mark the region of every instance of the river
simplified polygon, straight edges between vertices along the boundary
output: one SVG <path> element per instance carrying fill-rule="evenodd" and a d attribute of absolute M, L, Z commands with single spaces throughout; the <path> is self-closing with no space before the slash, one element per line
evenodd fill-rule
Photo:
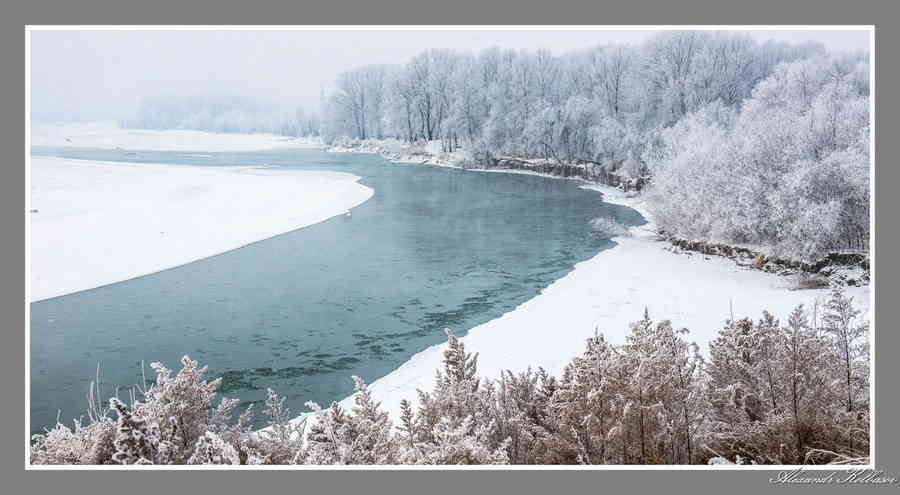
<path fill-rule="evenodd" d="M 108 161 L 217 166 L 261 166 L 348 172 L 361 177 L 360 183 L 375 189 L 374 196 L 345 215 L 169 270 L 99 288 L 31 303 L 31 416 L 33 433 L 60 420 L 66 423 L 85 413 L 89 385 L 100 362 L 103 396 L 121 395 L 141 381 L 142 364 L 151 379 L 150 362 L 159 361 L 177 372 L 182 354 L 209 366 L 209 377 L 222 377 L 221 395 L 240 398 L 246 405 L 264 400 L 267 387 L 286 396 L 293 412 L 303 413 L 306 400 L 326 405 L 353 392 L 352 374 L 371 382 L 398 367 L 412 355 L 445 339 L 444 327 L 464 336 L 466 330 L 512 310 L 573 269 L 573 265 L 615 245 L 604 235 L 591 230 L 591 219 L 609 217 L 627 226 L 643 223 L 642 217 L 630 208 L 604 203 L 598 193 L 580 188 L 577 182 L 526 175 L 473 172 L 442 167 L 390 163 L 375 155 L 332 153 L 305 148 L 235 153 L 140 152 L 113 150 L 34 147 L 32 155 Z"/>

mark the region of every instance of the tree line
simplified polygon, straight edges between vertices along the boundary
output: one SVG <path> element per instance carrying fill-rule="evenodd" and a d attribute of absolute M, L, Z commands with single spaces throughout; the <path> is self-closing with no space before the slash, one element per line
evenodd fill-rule
<path fill-rule="evenodd" d="M 267 132 L 297 136 L 319 136 L 326 143 L 394 139 L 419 147 L 426 142 L 441 143 L 427 147 L 453 153 L 471 167 L 520 166 L 523 160 L 542 160 L 540 170 L 648 190 L 648 206 L 659 227 L 672 237 L 751 247 L 777 257 L 811 261 L 833 252 L 867 252 L 869 247 L 870 82 L 868 53 L 830 53 L 819 43 L 758 42 L 746 33 L 670 30 L 637 45 L 607 44 L 568 53 L 490 48 L 477 53 L 447 49 L 427 49 L 402 64 L 364 66 L 339 74 L 330 93 L 323 95 L 318 112 L 300 107 L 284 108 L 230 96 L 164 97 L 147 99 L 127 126 L 150 128 L 177 128 L 231 132 Z"/>
<path fill-rule="evenodd" d="M 369 65 L 340 74 L 322 110 L 322 135 L 326 140 L 342 136 L 360 139 L 445 140 L 449 145 L 528 156 L 617 161 L 656 132 L 670 126 L 688 114 L 716 100 L 734 108 L 750 95 L 752 89 L 780 64 L 826 53 L 820 44 L 757 43 L 749 35 L 720 32 L 664 32 L 639 45 L 604 45 L 556 56 L 546 49 L 533 51 L 490 48 L 476 54 L 448 49 L 433 49 L 422 52 L 403 65 Z"/>
<path fill-rule="evenodd" d="M 140 104 L 133 115 L 121 121 L 120 126 L 130 128 L 164 130 L 179 129 L 226 133 L 267 133 L 298 137 L 319 135 L 319 115 L 300 106 L 290 109 L 268 102 L 227 93 L 214 93 L 212 94 L 180 95 L 162 95 L 146 98 Z"/>
<path fill-rule="evenodd" d="M 540 368 L 489 379 L 478 377 L 477 360 L 449 330 L 442 369 L 436 370 L 433 388 L 402 404 L 397 425 L 357 377 L 354 404 L 348 411 L 336 402 L 325 408 L 308 402 L 314 415 L 298 421 L 284 405 L 284 399 L 270 390 L 262 412 L 268 419 L 268 429 L 252 431 L 252 405 L 233 421 L 237 399 L 222 399 L 215 405 L 220 379 L 205 381 L 205 369 L 185 356 L 177 375 L 156 362 L 156 382 L 132 395 L 130 404 L 112 397 L 107 408 L 93 403 L 87 424 L 60 425 L 32 438 L 32 464 L 305 464 L 326 465 L 405 464 L 453 465 L 464 464 L 864 464 L 868 463 L 870 418 L 868 321 L 854 309 L 852 301 L 837 288 L 825 304 L 808 309 L 800 305 L 782 322 L 767 312 L 758 320 L 726 321 L 704 357 L 688 339 L 688 329 L 676 329 L 669 320 L 653 321 L 647 313 L 630 327 L 624 344 L 614 346 L 600 334 L 588 339 L 583 354 L 573 359 L 557 377 Z"/>
<path fill-rule="evenodd" d="M 661 33 L 638 45 L 605 45 L 557 56 L 550 52 L 493 48 L 474 53 L 435 49 L 421 52 L 403 65 L 367 65 L 341 74 L 323 105 L 320 133 L 326 144 L 344 138 L 363 140 L 393 138 L 407 142 L 440 141 L 443 152 L 461 152 L 478 167 L 516 162 L 509 157 L 546 160 L 541 169 L 557 167 L 565 176 L 580 170 L 586 179 L 651 184 L 648 202 L 660 228 L 676 237 L 759 247 L 773 255 L 809 261 L 835 251 L 868 251 L 869 233 L 869 62 L 867 53 L 828 53 L 821 44 L 759 43 L 744 33 L 690 31 Z"/>

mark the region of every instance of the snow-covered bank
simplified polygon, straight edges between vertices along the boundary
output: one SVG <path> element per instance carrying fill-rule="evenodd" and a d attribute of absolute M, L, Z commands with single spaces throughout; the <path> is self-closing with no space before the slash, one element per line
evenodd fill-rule
<path fill-rule="evenodd" d="M 358 177 L 340 172 L 291 171 L 254 168 L 223 168 L 99 162 L 53 158 L 33 157 L 31 161 L 30 248 L 31 263 L 30 298 L 35 301 L 92 288 L 156 272 L 227 251 L 336 216 L 369 199 L 374 190 L 357 183 Z"/>
<path fill-rule="evenodd" d="M 119 149 L 140 151 L 223 152 L 234 152 L 255 151 L 279 148 L 320 148 L 323 144 L 316 138 L 298 138 L 268 134 L 243 134 L 217 133 L 188 130 L 153 130 L 120 128 L 116 123 L 70 123 L 68 124 L 36 124 L 32 126 L 31 145 L 38 146 Z"/>
<path fill-rule="evenodd" d="M 640 319 L 646 307 L 652 318 L 671 319 L 676 327 L 687 327 L 692 331 L 688 337 L 704 348 L 730 316 L 760 318 L 763 309 L 783 318 L 798 304 L 810 304 L 828 294 L 827 290 L 789 290 L 790 280 L 760 271 L 742 268 L 726 258 L 672 253 L 668 248 L 669 244 L 657 238 L 650 223 L 630 230 L 630 236 L 616 238 L 617 245 L 576 266 L 572 272 L 549 286 L 538 295 L 507 314 L 472 329 L 462 339 L 469 351 L 479 353 L 480 376 L 495 378 L 504 370 L 520 371 L 540 366 L 557 375 L 573 357 L 583 351 L 585 339 L 600 331 L 614 343 L 623 343 L 630 322 Z M 400 399 L 416 400 L 416 388 L 431 390 L 435 369 L 441 365 L 445 343 L 427 349 L 415 355 L 402 366 L 369 385 L 373 395 L 397 420 Z M 644 213 L 640 203 L 615 189 L 602 186 L 583 186 L 604 193 L 606 201 L 632 207 Z M 847 292 L 866 314 L 869 307 L 869 287 L 849 287 Z M 341 404 L 350 407 L 352 398 L 346 398 Z"/>
<path fill-rule="evenodd" d="M 396 163 L 418 164 L 440 166 L 455 168 L 468 168 L 464 165 L 471 164 L 472 158 L 470 153 L 462 149 L 452 152 L 441 151 L 441 141 L 432 141 L 425 143 L 417 143 L 413 144 L 405 143 L 395 139 L 374 140 L 356 140 L 346 139 L 334 143 L 326 149 L 330 153 L 350 153 L 377 154 L 388 161 Z"/>

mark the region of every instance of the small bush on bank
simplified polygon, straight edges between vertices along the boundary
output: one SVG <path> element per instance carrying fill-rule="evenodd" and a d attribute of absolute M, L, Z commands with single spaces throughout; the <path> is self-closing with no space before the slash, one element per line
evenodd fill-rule
<path fill-rule="evenodd" d="M 628 236 L 629 234 L 628 228 L 618 222 L 614 219 L 605 217 L 599 217 L 590 221 L 590 224 L 593 231 L 610 238 L 621 236 Z"/>

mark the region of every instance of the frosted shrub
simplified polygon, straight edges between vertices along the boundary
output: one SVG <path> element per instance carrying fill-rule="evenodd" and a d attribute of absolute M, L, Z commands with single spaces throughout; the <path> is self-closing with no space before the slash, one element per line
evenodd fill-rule
<path fill-rule="evenodd" d="M 375 402 L 363 381 L 357 377 L 353 377 L 356 389 L 355 404 L 352 410 L 350 430 L 354 435 L 354 444 L 352 449 L 354 453 L 353 464 L 392 464 L 396 462 L 398 454 L 397 448 L 392 433 L 393 426 L 387 413 L 380 409 L 380 403 Z"/>
<path fill-rule="evenodd" d="M 491 404 L 490 412 L 492 424 L 492 442 L 496 445 L 506 441 L 506 451 L 510 464 L 551 464 L 557 461 L 548 454 L 553 450 L 548 439 L 557 439 L 559 433 L 555 419 L 556 411 L 551 411 L 550 402 L 557 388 L 556 378 L 551 376 L 543 369 L 539 368 L 536 372 L 529 369 L 516 375 L 508 371 L 502 374 L 498 383 L 494 386 L 496 390 L 495 399 Z"/>
<path fill-rule="evenodd" d="M 103 418 L 93 422 L 79 432 L 82 440 L 88 447 L 85 453 L 81 456 L 80 463 L 97 465 L 112 464 L 115 451 L 114 440 L 116 432 L 115 423 L 107 418 Z"/>
<path fill-rule="evenodd" d="M 316 421 L 311 427 L 307 440 L 305 456 L 309 464 L 396 464 L 398 457 L 398 446 L 392 434 L 392 425 L 387 413 L 381 410 L 378 403 L 374 402 L 370 393 L 361 379 L 353 376 L 356 388 L 355 405 L 349 415 L 336 403 L 326 410 L 321 412 Z"/>
<path fill-rule="evenodd" d="M 200 368 L 196 362 L 186 356 L 181 359 L 182 368 L 175 377 L 171 375 L 171 371 L 160 363 L 154 363 L 150 365 L 156 372 L 156 381 L 144 394 L 143 401 L 135 402 L 128 414 L 128 420 L 144 426 L 146 435 L 152 430 L 152 438 L 158 437 L 160 453 L 160 457 L 148 461 L 183 464 L 192 453 L 194 444 L 213 425 L 222 420 L 216 419 L 212 405 L 221 380 L 205 381 L 206 367 Z M 124 406 L 120 403 L 116 408 L 121 426 L 123 419 Z"/>
<path fill-rule="evenodd" d="M 242 415 L 236 424 L 230 424 L 230 415 L 237 401 L 224 399 L 217 408 L 212 406 L 220 380 L 206 381 L 202 378 L 207 370 L 185 356 L 182 360 L 182 368 L 174 377 L 167 368 L 158 363 L 152 365 L 157 374 L 155 382 L 142 393 L 141 401 L 136 398 L 130 406 L 115 398 L 109 399 L 110 409 L 116 413 L 117 419 L 113 420 L 103 415 L 92 415 L 91 423 L 84 427 L 76 423 L 74 430 L 60 424 L 45 434 L 34 436 L 32 448 L 32 462 L 38 464 L 184 464 L 193 455 L 197 441 L 209 432 L 220 436 L 223 442 L 238 445 L 249 431 L 250 416 L 248 412 Z"/>
<path fill-rule="evenodd" d="M 730 459 L 739 455 L 759 464 L 794 464 L 831 462 L 835 458 L 859 459 L 868 456 L 869 432 L 867 324 L 854 321 L 857 315 L 841 291 L 836 289 L 824 308 L 824 316 L 812 322 L 809 312 L 801 306 L 793 311 L 784 326 L 767 312 L 757 323 L 747 319 L 728 324 L 710 345 L 709 385 L 714 414 L 705 436 L 708 447 Z"/>
<path fill-rule="evenodd" d="M 302 463 L 302 456 L 303 434 L 306 424 L 306 420 L 294 421 L 290 409 L 284 405 L 286 397 L 281 397 L 269 388 L 263 413 L 269 419 L 269 427 L 253 434 L 244 435 L 240 449 L 247 460 L 247 464 L 297 464 Z"/>
<path fill-rule="evenodd" d="M 111 406 L 119 416 L 114 440 L 115 452 L 112 457 L 114 462 L 120 464 L 167 464 L 171 463 L 176 446 L 170 441 L 161 438 L 159 425 L 148 418 L 134 415 L 125 404 L 114 398 L 109 400 Z"/>
<path fill-rule="evenodd" d="M 495 397 L 491 386 L 483 387 L 480 379 L 477 375 L 477 356 L 466 352 L 464 344 L 447 329 L 448 341 L 444 354 L 444 368 L 436 371 L 436 385 L 431 393 L 419 391 L 420 408 L 414 415 L 410 406 L 405 403 L 401 430 L 405 433 L 401 440 L 408 447 L 401 460 L 406 463 L 446 464 L 469 463 L 499 463 L 505 455 L 505 439 L 498 440 L 493 433 L 495 425 L 492 421 L 490 410 Z"/>
<path fill-rule="evenodd" d="M 616 370 L 620 355 L 601 335 L 587 340 L 585 353 L 576 357 L 567 365 L 557 386 L 552 387 L 547 406 L 548 412 L 546 420 L 552 435 L 547 447 L 548 451 L 547 462 L 567 464 L 601 464 L 614 462 L 613 457 L 623 454 L 625 445 L 618 440 L 617 433 L 621 428 L 621 421 L 616 419 L 623 411 L 624 401 L 615 399 L 617 395 L 624 398 L 621 394 L 623 382 L 618 379 Z"/>
<path fill-rule="evenodd" d="M 869 355 L 868 326 L 842 292 L 836 289 L 822 309 L 810 312 L 800 305 L 783 324 L 767 312 L 758 320 L 727 321 L 711 344 L 708 363 L 687 339 L 688 330 L 675 328 L 668 320 L 652 321 L 648 315 L 630 325 L 624 345 L 612 345 L 599 334 L 587 340 L 584 352 L 571 360 L 558 378 L 544 371 L 506 372 L 497 380 L 478 378 L 477 360 L 449 330 L 442 368 L 437 370 L 432 391 L 418 391 L 418 406 L 402 400 L 400 421 L 396 428 L 361 379 L 354 377 L 356 391 L 350 411 L 333 402 L 326 410 L 308 402 L 314 413 L 298 421 L 284 404 L 285 399 L 269 389 L 263 412 L 270 425 L 257 433 L 250 430 L 252 413 L 249 407 L 233 424 L 230 419 L 237 401 L 224 399 L 212 408 L 219 381 L 203 381 L 205 370 L 185 356 L 178 375 L 155 363 L 156 383 L 130 407 L 113 397 L 109 402 L 118 419 L 95 415 L 90 425 L 57 426 L 31 440 L 32 464 L 302 464 L 374 465 L 385 464 L 782 464 L 823 463 L 867 464 L 870 420 L 868 388 Z"/>
<path fill-rule="evenodd" d="M 203 436 L 199 438 L 195 446 L 194 451 L 190 458 L 188 459 L 187 464 L 239 465 L 240 461 L 237 450 L 217 435 L 211 432 L 206 432 Z"/>
<path fill-rule="evenodd" d="M 614 219 L 605 217 L 599 217 L 590 221 L 591 228 L 594 231 L 609 238 L 623 236 L 628 236 L 629 232 L 628 228 L 618 222 Z"/>
<path fill-rule="evenodd" d="M 114 453 L 113 440 L 115 433 L 115 423 L 107 417 L 83 427 L 77 420 L 73 429 L 59 423 L 53 428 L 43 434 L 37 434 L 32 437 L 31 457 L 31 464 L 110 464 Z"/>
<path fill-rule="evenodd" d="M 136 401 L 130 409 L 118 399 L 111 399 L 110 404 L 118 415 L 117 431 L 114 443 L 116 450 L 113 461 L 123 464 L 148 463 L 157 464 L 184 463 L 193 455 L 196 442 L 210 430 L 228 431 L 223 426 L 235 403 L 231 401 L 224 401 L 216 410 L 211 407 L 221 380 L 203 381 L 206 368 L 199 368 L 197 363 L 186 356 L 182 358 L 182 369 L 173 377 L 169 369 L 159 363 L 154 363 L 150 366 L 156 371 L 156 381 L 143 395 L 143 401 Z"/>
<path fill-rule="evenodd" d="M 845 297 L 840 289 L 834 289 L 824 308 L 823 323 L 823 331 L 831 340 L 832 355 L 836 357 L 836 374 L 842 377 L 840 394 L 842 407 L 846 412 L 846 420 L 853 422 L 854 416 L 860 421 L 868 422 L 869 378 L 869 321 L 859 319 L 860 312 L 853 307 L 851 298 Z M 851 439 L 856 434 L 850 434 Z"/>
<path fill-rule="evenodd" d="M 492 425 L 478 424 L 476 419 L 471 416 L 467 416 L 460 421 L 455 421 L 450 418 L 443 418 L 431 428 L 432 441 L 421 446 L 424 456 L 417 460 L 416 464 L 443 465 L 492 464 L 509 464 L 508 457 L 506 451 L 508 440 L 494 447 L 486 441 Z"/>
<path fill-rule="evenodd" d="M 251 431 L 251 427 L 253 416 L 253 411 L 252 404 L 245 409 L 243 413 L 240 414 L 236 423 L 232 423 L 232 416 L 234 409 L 240 402 L 238 399 L 229 399 L 223 398 L 215 409 L 210 414 L 208 431 L 214 433 L 228 443 L 232 445 L 240 445 L 243 439 Z"/>

